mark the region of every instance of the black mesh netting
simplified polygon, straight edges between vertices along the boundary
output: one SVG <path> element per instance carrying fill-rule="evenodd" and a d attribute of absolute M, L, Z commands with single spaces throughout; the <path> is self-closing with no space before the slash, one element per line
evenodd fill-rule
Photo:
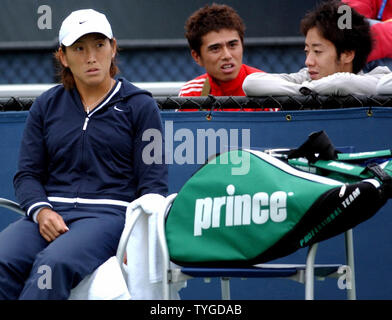
<path fill-rule="evenodd" d="M 161 110 L 212 110 L 248 110 L 264 110 L 272 108 L 276 108 L 282 110 L 304 110 L 327 109 L 354 108 L 359 107 L 392 107 L 392 96 L 387 95 L 379 96 L 363 96 L 359 95 L 337 96 L 304 95 L 292 96 L 276 96 L 254 97 L 216 97 L 211 95 L 204 97 L 177 97 L 173 96 L 165 97 L 154 97 L 158 105 Z M 26 98 L 10 97 L 10 98 L 0 98 L 0 112 L 11 111 L 28 111 L 35 98 Z"/>

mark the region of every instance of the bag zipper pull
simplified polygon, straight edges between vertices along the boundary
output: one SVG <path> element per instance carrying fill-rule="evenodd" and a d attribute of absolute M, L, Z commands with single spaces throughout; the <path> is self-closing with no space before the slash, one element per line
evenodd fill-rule
<path fill-rule="evenodd" d="M 340 198 L 344 196 L 346 189 L 346 184 L 343 184 L 339 192 L 339 196 Z"/>

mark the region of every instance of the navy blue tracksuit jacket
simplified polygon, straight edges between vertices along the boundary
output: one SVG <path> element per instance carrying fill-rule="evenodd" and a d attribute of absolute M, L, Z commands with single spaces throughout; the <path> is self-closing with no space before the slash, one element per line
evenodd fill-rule
<path fill-rule="evenodd" d="M 86 203 L 93 203 L 99 200 L 125 201 L 129 202 L 147 193 L 167 194 L 167 169 L 164 164 L 163 153 L 161 163 L 145 164 L 142 158 L 143 149 L 150 141 L 142 141 L 143 132 L 150 129 L 162 130 L 161 118 L 156 103 L 148 92 L 139 89 L 124 79 L 120 78 L 104 102 L 87 114 L 84 110 L 77 90 L 68 91 L 61 85 L 54 87 L 37 98 L 30 110 L 21 144 L 18 170 L 13 181 L 17 199 L 28 215 L 40 207 L 50 205 L 50 199 L 67 202 L 73 202 L 77 199 Z"/>

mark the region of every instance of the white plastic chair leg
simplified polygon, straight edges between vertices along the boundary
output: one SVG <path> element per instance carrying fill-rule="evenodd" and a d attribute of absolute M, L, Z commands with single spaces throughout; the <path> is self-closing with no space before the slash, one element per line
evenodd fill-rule
<path fill-rule="evenodd" d="M 166 243 L 165 228 L 165 218 L 168 211 L 170 207 L 176 196 L 176 194 L 172 194 L 166 198 L 166 205 L 164 209 L 160 213 L 158 217 L 158 237 L 163 259 L 162 266 L 163 270 L 162 289 L 163 300 L 171 300 L 170 291 L 170 284 L 172 280 L 171 278 L 170 259 L 168 248 Z"/>
<path fill-rule="evenodd" d="M 308 252 L 306 261 L 305 278 L 305 300 L 313 300 L 314 298 L 314 263 L 318 245 L 317 242 L 310 247 Z"/>
<path fill-rule="evenodd" d="M 355 279 L 354 258 L 354 254 L 353 237 L 353 233 L 352 229 L 345 231 L 346 258 L 346 264 L 348 265 L 350 274 L 350 279 L 347 281 L 350 281 L 351 287 L 352 288 L 347 288 L 347 299 L 350 300 L 356 300 L 356 290 Z"/>
<path fill-rule="evenodd" d="M 222 277 L 221 280 L 221 292 L 222 300 L 230 300 L 230 278 Z"/>

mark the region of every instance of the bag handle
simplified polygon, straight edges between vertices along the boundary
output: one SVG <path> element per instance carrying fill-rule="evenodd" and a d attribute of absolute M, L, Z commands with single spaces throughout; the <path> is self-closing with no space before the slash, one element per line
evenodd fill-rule
<path fill-rule="evenodd" d="M 288 155 L 288 159 L 304 157 L 311 163 L 321 159 L 324 160 L 333 160 L 337 159 L 337 154 L 340 153 L 333 145 L 325 131 L 318 131 L 310 134 L 308 138 L 299 148 L 291 150 Z M 315 155 L 318 154 L 318 156 Z"/>

